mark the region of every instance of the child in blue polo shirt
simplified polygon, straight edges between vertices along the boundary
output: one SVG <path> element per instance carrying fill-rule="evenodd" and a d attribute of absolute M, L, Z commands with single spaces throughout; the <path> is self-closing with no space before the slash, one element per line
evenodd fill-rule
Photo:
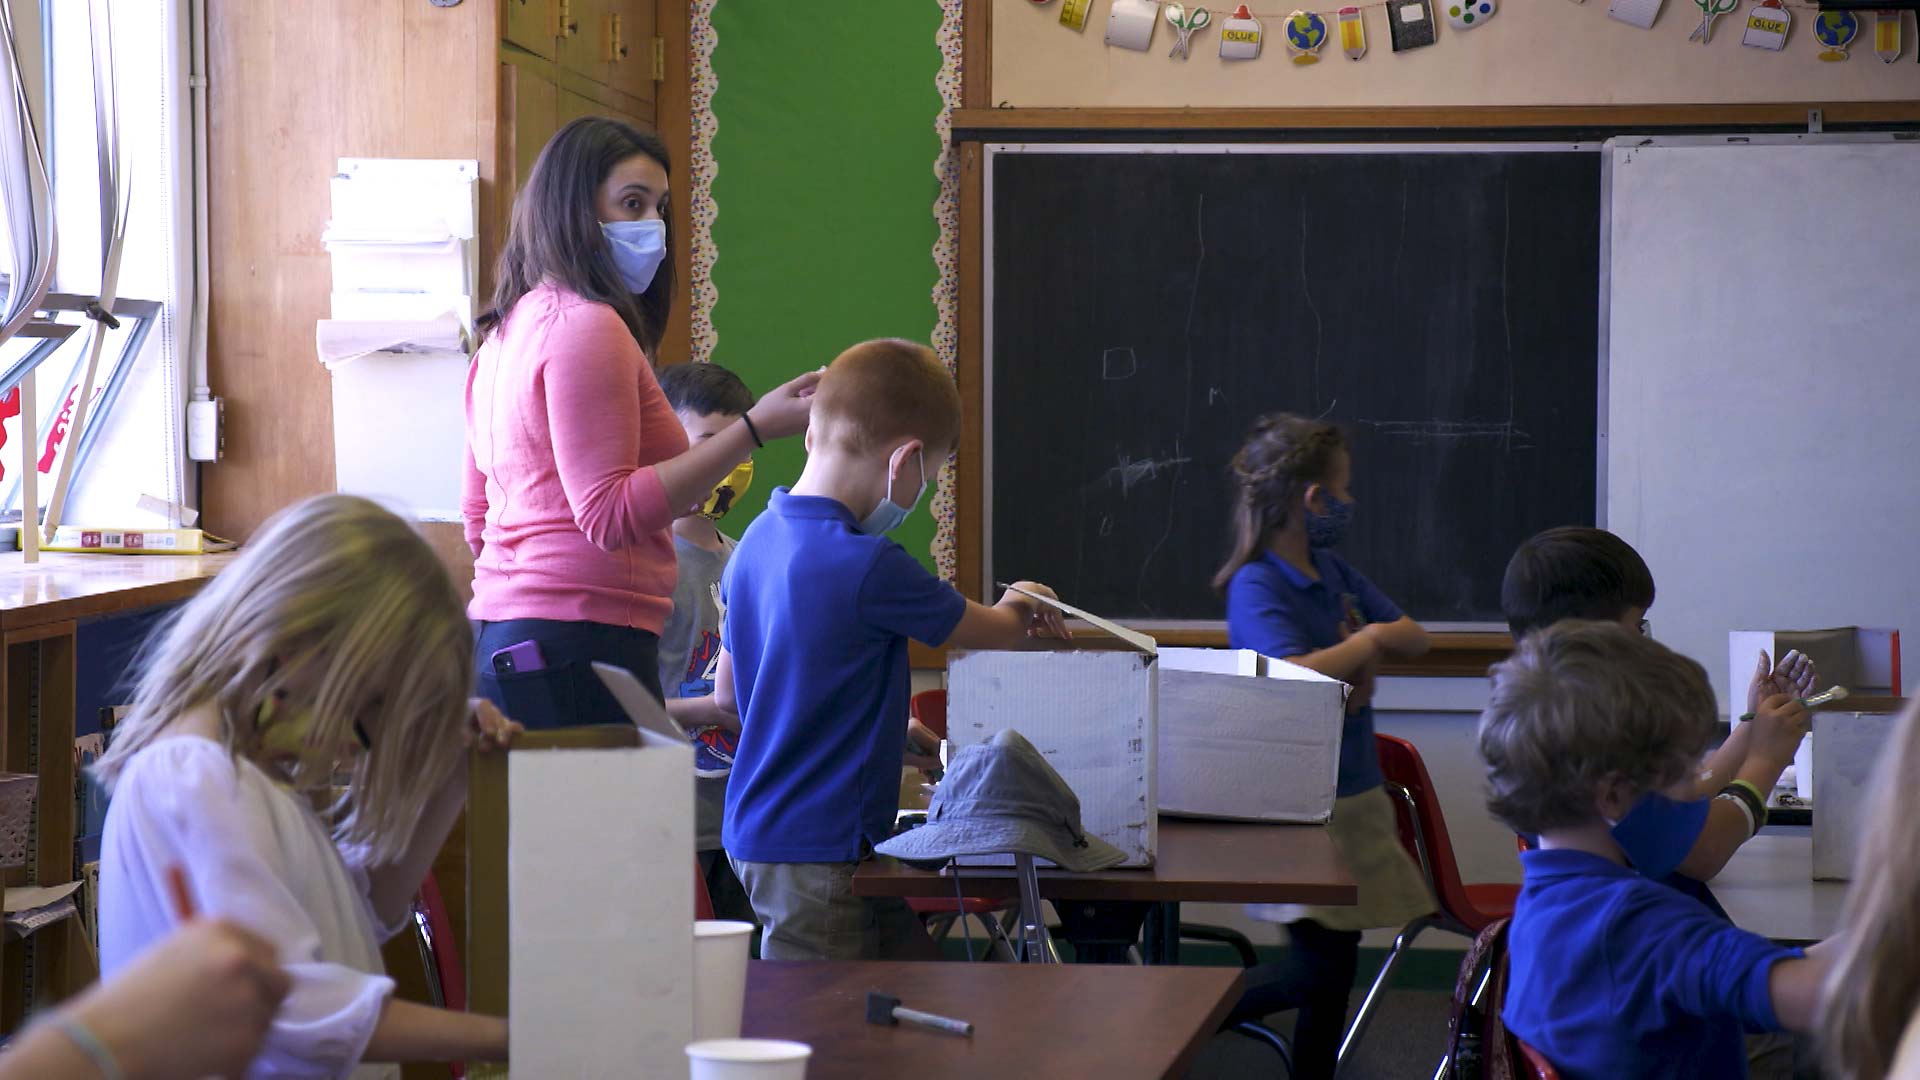
<path fill-rule="evenodd" d="M 1748 1075 L 1743 1031 L 1810 1030 L 1828 962 L 1828 946 L 1790 951 L 1733 926 L 1698 902 L 1631 869 L 1611 829 L 1646 793 L 1670 788 L 1694 769 L 1719 718 L 1712 690 L 1700 665 L 1619 624 L 1569 620 L 1528 635 L 1510 660 L 1495 667 L 1490 704 L 1480 721 L 1479 744 L 1488 769 L 1489 809 L 1515 830 L 1539 836 L 1539 849 L 1523 853 L 1524 882 L 1508 936 L 1510 968 L 1503 1018 L 1510 1032 L 1546 1057 L 1569 1080 L 1605 1077 L 1739 1078 Z"/>
<path fill-rule="evenodd" d="M 1632 863 L 1648 876 L 1688 893 L 1718 913 L 1725 914 L 1704 883 L 1714 877 L 1759 827 L 1750 805 L 1764 805 L 1807 731 L 1810 715 L 1800 699 L 1813 691 L 1818 676 L 1814 665 L 1797 650 L 1781 657 L 1777 666 L 1763 650 L 1746 693 L 1746 713 L 1752 716 L 1704 760 L 1704 767 L 1673 792 L 1651 792 L 1615 829 Z M 1502 606 L 1516 641 L 1565 618 L 1607 620 L 1644 634 L 1655 595 L 1655 580 L 1643 559 L 1626 541 L 1605 530 L 1589 527 L 1558 527 L 1537 534 L 1521 544 L 1507 565 L 1502 586 Z"/>
<path fill-rule="evenodd" d="M 1400 844 L 1393 808 L 1384 791 L 1375 745 L 1371 700 L 1377 667 L 1384 657 L 1414 657 L 1427 651 L 1427 633 L 1334 551 L 1352 519 L 1355 504 L 1349 489 L 1351 462 L 1341 431 L 1333 425 L 1283 413 L 1261 417 L 1231 465 L 1236 493 L 1232 554 L 1213 581 L 1226 594 L 1229 645 L 1287 660 L 1352 684 L 1342 732 L 1335 805 L 1328 828 L 1359 888 L 1358 904 L 1350 907 L 1258 906 L 1252 914 L 1289 925 L 1287 960 L 1250 972 L 1247 992 L 1232 1016 L 1237 1021 L 1296 1007 L 1294 1076 L 1332 1077 L 1344 1027 L 1362 929 L 1398 927 L 1436 908 L 1418 872 Z"/>
<path fill-rule="evenodd" d="M 743 534 L 723 578 L 724 642 L 716 675 L 715 703 L 740 717 L 740 735 L 728 790 L 723 840 L 763 929 L 762 957 L 774 959 L 938 958 L 937 948 L 903 900 L 854 897 L 852 873 L 895 826 L 909 699 L 908 637 L 936 647 L 1018 649 L 1033 635 L 1065 636 L 1059 618 L 1012 590 L 993 608 L 969 602 L 884 535 L 908 517 L 959 440 L 961 403 L 952 377 L 925 345 L 884 339 L 853 346 L 830 364 L 813 399 L 805 469 L 791 489 L 775 489 L 768 508 Z M 1051 597 L 1045 587 L 1022 581 L 1017 588 Z"/>

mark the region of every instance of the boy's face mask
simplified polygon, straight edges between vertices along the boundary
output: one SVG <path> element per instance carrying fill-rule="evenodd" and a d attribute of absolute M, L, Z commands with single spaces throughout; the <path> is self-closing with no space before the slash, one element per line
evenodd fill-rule
<path fill-rule="evenodd" d="M 726 516 L 750 487 L 754 471 L 752 459 L 748 459 L 735 467 L 721 483 L 714 488 L 700 508 L 698 515 L 708 520 L 717 522 Z"/>
<path fill-rule="evenodd" d="M 903 506 L 894 501 L 894 471 L 905 462 L 897 450 L 891 461 L 886 494 L 870 514 L 858 524 L 859 531 L 868 535 L 879 536 L 888 533 L 905 521 L 925 493 L 928 483 L 922 450 L 915 451 L 920 477 L 919 486 L 910 502 Z"/>
<path fill-rule="evenodd" d="M 1659 881 L 1671 876 L 1684 860 L 1703 830 L 1708 816 L 1711 799 L 1677 801 L 1657 792 L 1649 792 L 1640 799 L 1625 816 L 1611 825 L 1611 835 L 1635 870 L 1648 879 Z"/>

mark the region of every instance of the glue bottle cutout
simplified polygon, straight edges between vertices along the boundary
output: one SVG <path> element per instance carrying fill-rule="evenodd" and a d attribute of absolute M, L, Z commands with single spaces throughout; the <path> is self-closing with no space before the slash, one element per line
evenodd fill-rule
<path fill-rule="evenodd" d="M 1059 20 L 1060 24 L 1076 31 L 1083 31 L 1090 11 L 1092 0 L 1063 0 Z"/>
<path fill-rule="evenodd" d="M 1159 4 L 1152 0 L 1113 0 L 1105 35 L 1105 44 L 1144 52 L 1150 48 L 1154 30 L 1160 14 Z"/>
<path fill-rule="evenodd" d="M 1784 5 L 1783 0 L 1762 0 L 1749 11 L 1742 41 L 1744 46 L 1780 51 L 1785 47 L 1791 27 L 1791 13 Z"/>
<path fill-rule="evenodd" d="M 1891 64 L 1897 61 L 1903 53 L 1902 28 L 1903 13 L 1899 10 L 1877 11 L 1875 18 L 1874 37 L 1876 54 L 1884 63 Z"/>
<path fill-rule="evenodd" d="M 1451 28 L 1463 31 L 1482 25 L 1497 12 L 1497 0 L 1446 0 L 1448 21 Z"/>
<path fill-rule="evenodd" d="M 1608 12 L 1610 18 L 1644 29 L 1650 29 L 1658 18 L 1663 0 L 1611 0 Z"/>
<path fill-rule="evenodd" d="M 1435 44 L 1437 31 L 1430 0 L 1387 0 L 1388 21 L 1392 51 L 1397 53 Z"/>
<path fill-rule="evenodd" d="M 1364 57 L 1367 47 L 1363 14 L 1361 8 L 1349 6 L 1340 9 L 1337 15 L 1337 20 L 1343 52 L 1348 59 L 1357 61 Z"/>
<path fill-rule="evenodd" d="M 1220 57 L 1227 60 L 1246 60 L 1257 59 L 1261 51 L 1262 37 L 1262 25 L 1251 13 L 1247 4 L 1241 4 L 1223 23 L 1221 32 Z"/>
<path fill-rule="evenodd" d="M 1818 55 L 1819 60 L 1829 62 L 1845 61 L 1848 57 L 1847 49 L 1858 34 L 1859 26 L 1858 19 L 1852 11 L 1822 11 L 1814 18 L 1814 31 L 1816 39 L 1825 47 Z"/>
<path fill-rule="evenodd" d="M 1315 63 L 1319 60 L 1318 52 L 1326 41 L 1328 30 L 1326 19 L 1317 13 L 1305 11 L 1295 11 L 1287 17 L 1285 27 L 1286 45 L 1294 64 L 1303 66 Z"/>

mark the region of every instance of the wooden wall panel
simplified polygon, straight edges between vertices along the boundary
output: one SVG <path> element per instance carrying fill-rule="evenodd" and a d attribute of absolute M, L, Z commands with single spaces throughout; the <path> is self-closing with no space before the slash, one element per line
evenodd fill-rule
<path fill-rule="evenodd" d="M 209 373 L 213 390 L 226 399 L 226 458 L 205 469 L 204 507 L 210 529 L 243 540 L 267 517 L 293 500 L 334 489 L 330 382 L 314 351 L 314 324 L 329 311 L 330 263 L 320 240 L 328 214 L 328 179 L 342 156 L 478 158 L 486 204 L 494 178 L 497 24 L 496 0 L 473 0 L 450 9 L 402 0 L 338 0 L 294 3 L 212 0 L 209 6 L 211 303 Z M 482 222 L 482 262 L 489 265 L 501 230 Z"/>

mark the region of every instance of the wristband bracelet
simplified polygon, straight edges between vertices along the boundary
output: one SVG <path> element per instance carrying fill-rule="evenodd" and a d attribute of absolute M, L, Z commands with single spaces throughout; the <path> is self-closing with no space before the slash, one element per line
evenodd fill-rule
<path fill-rule="evenodd" d="M 1754 832 L 1766 824 L 1769 816 L 1766 806 L 1766 800 L 1758 793 L 1758 789 L 1750 782 L 1736 779 L 1721 790 L 1721 797 L 1730 797 L 1738 799 L 1747 810 L 1754 821 Z"/>
<path fill-rule="evenodd" d="M 52 1021 L 52 1026 L 59 1031 L 87 1057 L 104 1080 L 125 1080 L 125 1074 L 109 1049 L 93 1032 L 77 1019 L 70 1017 L 60 1017 Z"/>
<path fill-rule="evenodd" d="M 1716 796 L 1716 800 L 1724 800 L 1736 805 L 1745 817 L 1749 826 L 1748 838 L 1751 839 L 1758 831 L 1758 826 L 1751 807 L 1744 799 L 1735 794 L 1724 792 Z"/>
<path fill-rule="evenodd" d="M 757 447 L 762 448 L 766 445 L 755 425 L 748 414 L 742 413 L 741 419 Z"/>

